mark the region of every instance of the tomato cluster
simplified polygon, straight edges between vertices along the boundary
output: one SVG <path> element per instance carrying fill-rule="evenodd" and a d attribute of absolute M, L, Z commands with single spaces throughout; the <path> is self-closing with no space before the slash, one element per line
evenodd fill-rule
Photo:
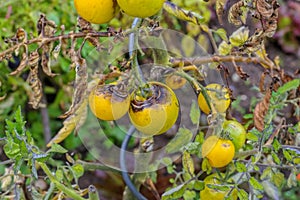
<path fill-rule="evenodd" d="M 149 17 L 154 15 L 161 10 L 162 6 L 163 6 L 164 0 L 133 0 L 135 1 L 129 0 L 88 0 L 90 1 L 82 0 L 74 0 L 75 7 L 79 15 L 86 20 L 92 23 L 97 24 L 101 24 L 109 22 L 118 12 L 120 10 L 119 7 L 127 14 L 134 17 L 144 18 Z"/>
<path fill-rule="evenodd" d="M 173 126 L 177 119 L 179 112 L 179 102 L 174 92 L 165 84 L 158 82 L 149 82 L 133 91 L 130 96 L 126 91 L 120 91 L 117 85 L 112 84 L 96 86 L 91 92 L 89 96 L 89 104 L 92 111 L 95 116 L 102 120 L 116 120 L 121 118 L 128 112 L 131 123 L 141 132 L 148 135 L 158 135 L 165 132 Z"/>

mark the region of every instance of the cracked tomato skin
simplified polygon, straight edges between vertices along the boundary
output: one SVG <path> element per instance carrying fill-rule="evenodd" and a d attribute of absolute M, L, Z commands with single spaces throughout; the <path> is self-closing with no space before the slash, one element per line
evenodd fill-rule
<path fill-rule="evenodd" d="M 228 136 L 233 143 L 235 147 L 235 151 L 237 151 L 243 147 L 245 143 L 246 139 L 246 131 L 244 127 L 238 122 L 233 120 L 226 120 L 223 124 L 223 133 Z"/>
<path fill-rule="evenodd" d="M 231 189 L 229 188 L 225 190 L 223 190 L 213 189 L 208 187 L 207 184 L 216 185 L 222 185 L 218 174 L 216 173 L 215 173 L 208 176 L 204 179 L 205 189 L 200 191 L 200 198 L 204 200 L 224 200 L 226 196 L 229 192 Z M 238 193 L 237 189 L 233 189 L 233 190 L 229 195 L 230 199 L 232 200 L 236 200 L 238 197 L 237 193 Z"/>
<path fill-rule="evenodd" d="M 217 112 L 224 113 L 228 108 L 231 102 L 229 93 L 228 89 L 219 84 L 213 83 L 211 83 L 205 87 L 207 92 L 207 94 L 210 100 L 210 104 L 213 104 Z M 204 112 L 205 114 L 209 114 L 211 111 L 211 110 L 208 105 L 202 92 L 200 92 L 200 93 L 198 96 L 198 103 L 200 110 Z"/>
<path fill-rule="evenodd" d="M 172 127 L 176 121 L 179 114 L 179 102 L 175 94 L 169 87 L 162 83 L 158 82 L 149 82 L 147 87 L 149 88 L 147 97 L 142 97 L 140 92 L 143 88 L 138 89 L 132 92 L 129 110 L 129 117 L 132 124 L 142 133 L 148 135 L 158 135 L 164 133 Z"/>
<path fill-rule="evenodd" d="M 74 0 L 74 4 L 78 14 L 84 19 L 89 22 L 92 23 L 97 24 L 101 24 L 109 22 L 116 14 L 119 11 L 118 6 L 116 0 Z"/>
<path fill-rule="evenodd" d="M 89 105 L 92 112 L 96 117 L 102 120 L 108 121 L 117 120 L 124 116 L 128 111 L 129 107 L 130 100 L 130 96 L 125 92 L 119 91 L 115 89 L 114 90 L 115 84 L 110 84 L 108 85 L 99 85 L 94 88 L 91 92 L 89 96 Z"/>
<path fill-rule="evenodd" d="M 162 8 L 163 6 L 164 0 L 117 0 L 120 7 L 125 13 L 133 17 L 145 18 L 148 17 L 152 16 L 159 12 Z"/>
<path fill-rule="evenodd" d="M 218 138 L 217 136 L 213 135 L 214 136 L 209 136 L 204 142 L 202 145 L 202 156 L 203 158 L 207 158 L 211 166 L 216 168 L 220 168 L 225 166 L 229 164 L 232 160 L 235 154 L 235 149 L 234 145 L 230 140 Z"/>

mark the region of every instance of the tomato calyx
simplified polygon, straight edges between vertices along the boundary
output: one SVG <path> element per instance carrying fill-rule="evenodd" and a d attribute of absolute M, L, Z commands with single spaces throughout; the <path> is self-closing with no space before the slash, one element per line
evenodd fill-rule
<path fill-rule="evenodd" d="M 157 84 L 153 83 L 151 84 L 147 84 L 143 87 L 139 88 L 138 90 L 134 92 L 133 97 L 131 103 L 132 107 L 134 112 L 140 111 L 153 105 L 158 104 L 165 104 L 167 101 L 167 93 L 168 91 L 163 87 Z"/>
<path fill-rule="evenodd" d="M 95 95 L 97 95 L 98 96 L 103 94 L 105 98 L 113 97 L 113 100 L 119 102 L 121 102 L 128 97 L 128 93 L 122 85 L 106 84 L 108 85 L 100 85 L 96 86 Z"/>

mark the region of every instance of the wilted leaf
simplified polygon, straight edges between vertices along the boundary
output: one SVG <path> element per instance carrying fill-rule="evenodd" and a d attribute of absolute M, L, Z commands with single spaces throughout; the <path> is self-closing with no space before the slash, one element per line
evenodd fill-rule
<path fill-rule="evenodd" d="M 203 17 L 196 13 L 189 11 L 183 9 L 179 7 L 175 4 L 169 1 L 166 1 L 163 6 L 163 7 L 166 11 L 172 15 L 173 15 L 177 18 L 185 21 L 194 23 L 195 24 L 200 25 L 200 24 L 204 19 Z"/>
<path fill-rule="evenodd" d="M 223 23 L 223 19 L 224 11 L 225 3 L 228 1 L 226 0 L 216 0 L 216 5 L 215 3 L 216 7 L 216 12 L 219 22 L 222 26 Z"/>

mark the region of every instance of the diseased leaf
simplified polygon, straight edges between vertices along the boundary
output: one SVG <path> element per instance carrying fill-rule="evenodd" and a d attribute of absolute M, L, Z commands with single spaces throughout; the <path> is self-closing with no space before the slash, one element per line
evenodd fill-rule
<path fill-rule="evenodd" d="M 219 22 L 222 26 L 223 22 L 223 19 L 224 12 L 225 2 L 226 4 L 227 0 L 216 0 L 216 12 Z"/>
<path fill-rule="evenodd" d="M 204 19 L 203 17 L 196 13 L 189 11 L 183 9 L 179 7 L 175 4 L 169 1 L 166 1 L 163 6 L 163 7 L 166 11 L 172 15 L 173 15 L 177 18 L 185 21 L 194 23 L 195 24 L 200 25 Z"/>
<path fill-rule="evenodd" d="M 177 152 L 183 147 L 191 141 L 193 135 L 191 131 L 189 130 L 190 129 L 180 128 L 178 132 L 174 138 L 170 141 L 166 147 L 166 152 L 169 153 L 173 153 Z"/>
<path fill-rule="evenodd" d="M 190 175 L 194 175 L 195 169 L 193 159 L 192 159 L 190 154 L 186 151 L 183 152 L 182 160 L 182 164 L 185 171 L 186 172 L 190 174 Z"/>

